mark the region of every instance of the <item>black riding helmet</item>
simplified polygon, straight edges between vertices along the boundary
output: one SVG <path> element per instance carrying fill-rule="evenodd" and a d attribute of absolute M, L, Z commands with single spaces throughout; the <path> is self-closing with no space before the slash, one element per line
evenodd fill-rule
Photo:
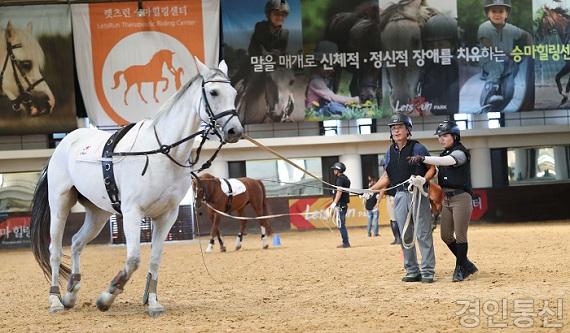
<path fill-rule="evenodd" d="M 335 162 L 331 167 L 331 169 L 341 171 L 339 172 L 344 173 L 346 171 L 346 167 L 344 163 L 340 162 Z"/>
<path fill-rule="evenodd" d="M 435 135 L 440 136 L 444 134 L 452 134 L 457 142 L 458 141 L 460 140 L 460 130 L 458 125 L 453 121 L 445 121 L 441 123 L 440 123 L 437 128 L 434 134 Z"/>
<path fill-rule="evenodd" d="M 395 113 L 390 119 L 390 120 L 387 125 L 391 128 L 393 126 L 399 124 L 404 124 L 408 130 L 408 137 L 411 136 L 411 131 L 413 127 L 412 121 L 410 117 L 402 113 Z M 390 139 L 392 139 L 392 134 L 390 134 Z"/>
<path fill-rule="evenodd" d="M 484 10 L 487 15 L 488 8 L 495 6 L 501 6 L 506 7 L 507 11 L 510 13 L 512 7 L 511 0 L 484 0 Z"/>
<path fill-rule="evenodd" d="M 391 127 L 398 124 L 403 124 L 411 130 L 413 126 L 412 121 L 410 117 L 402 113 L 398 113 L 393 115 L 387 125 Z"/>

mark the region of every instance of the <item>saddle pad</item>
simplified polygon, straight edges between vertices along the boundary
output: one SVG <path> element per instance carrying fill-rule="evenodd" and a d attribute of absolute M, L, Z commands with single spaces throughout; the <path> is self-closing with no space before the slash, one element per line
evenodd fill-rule
<path fill-rule="evenodd" d="M 245 186 L 242 182 L 237 179 L 230 179 L 227 179 L 229 182 L 232 188 L 232 192 L 230 192 L 230 191 L 227 184 L 224 180 L 220 179 L 221 187 L 222 191 L 228 196 L 231 195 L 235 196 L 245 192 L 246 191 L 246 187 Z"/>

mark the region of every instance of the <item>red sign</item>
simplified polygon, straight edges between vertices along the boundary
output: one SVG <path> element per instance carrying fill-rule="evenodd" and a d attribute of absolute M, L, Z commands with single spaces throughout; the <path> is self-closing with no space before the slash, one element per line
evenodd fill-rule
<path fill-rule="evenodd" d="M 487 200 L 487 190 L 473 190 L 473 197 L 472 201 L 473 209 L 471 216 L 471 220 L 476 221 L 480 220 L 484 216 L 487 211 L 488 207 Z"/>

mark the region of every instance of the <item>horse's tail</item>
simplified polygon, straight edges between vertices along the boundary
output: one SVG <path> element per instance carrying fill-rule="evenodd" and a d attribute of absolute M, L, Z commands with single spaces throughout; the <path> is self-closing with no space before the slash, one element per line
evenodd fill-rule
<path fill-rule="evenodd" d="M 118 71 L 113 74 L 114 81 L 114 87 L 113 85 L 112 89 L 117 89 L 119 87 L 120 83 L 120 76 L 125 72 L 123 71 Z"/>
<path fill-rule="evenodd" d="M 37 262 L 48 280 L 51 276 L 50 253 L 49 249 L 50 241 L 50 210 L 48 198 L 48 179 L 47 175 L 48 165 L 46 165 L 42 171 L 37 184 L 32 202 L 31 233 L 31 239 L 32 251 Z M 60 273 L 66 280 L 71 272 L 70 268 L 63 264 L 60 267 Z"/>
<path fill-rule="evenodd" d="M 267 203 L 266 189 L 262 181 L 258 180 L 259 183 L 262 191 L 262 199 L 263 215 L 267 216 L 268 215 L 270 214 L 268 202 Z M 271 227 L 271 223 L 269 219 L 266 219 L 267 223 L 266 224 L 266 228 L 267 234 L 268 236 L 272 234 L 273 232 Z"/>

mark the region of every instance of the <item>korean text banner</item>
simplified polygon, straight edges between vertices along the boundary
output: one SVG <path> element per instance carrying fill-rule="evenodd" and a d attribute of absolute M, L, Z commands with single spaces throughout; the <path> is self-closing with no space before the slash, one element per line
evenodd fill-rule
<path fill-rule="evenodd" d="M 74 36 L 80 84 L 90 120 L 100 127 L 122 125 L 151 117 L 157 113 L 164 102 L 197 73 L 194 55 L 210 66 L 217 65 L 219 37 L 219 2 L 208 0 L 180 0 L 176 1 L 144 1 L 142 10 L 137 10 L 137 2 L 116 2 L 72 5 Z"/>
<path fill-rule="evenodd" d="M 74 87 L 74 65 L 72 44 L 70 12 L 68 6 L 47 5 L 41 6 L 1 7 L 0 15 L 0 135 L 14 135 L 38 133 L 66 132 L 75 129 L 77 125 L 76 118 Z"/>
<path fill-rule="evenodd" d="M 238 91 L 238 112 L 245 123 L 305 121 L 332 119 L 385 118 L 398 111 L 414 116 L 447 115 L 459 113 L 513 112 L 541 109 L 557 109 L 567 103 L 570 88 L 565 77 L 570 71 L 566 63 L 570 58 L 570 46 L 565 31 L 570 29 L 570 16 L 567 1 L 527 0 L 513 1 L 469 0 L 460 1 L 438 0 L 334 0 L 328 1 L 306 0 L 221 0 L 223 43 L 224 56 L 230 65 L 230 76 Z"/>

